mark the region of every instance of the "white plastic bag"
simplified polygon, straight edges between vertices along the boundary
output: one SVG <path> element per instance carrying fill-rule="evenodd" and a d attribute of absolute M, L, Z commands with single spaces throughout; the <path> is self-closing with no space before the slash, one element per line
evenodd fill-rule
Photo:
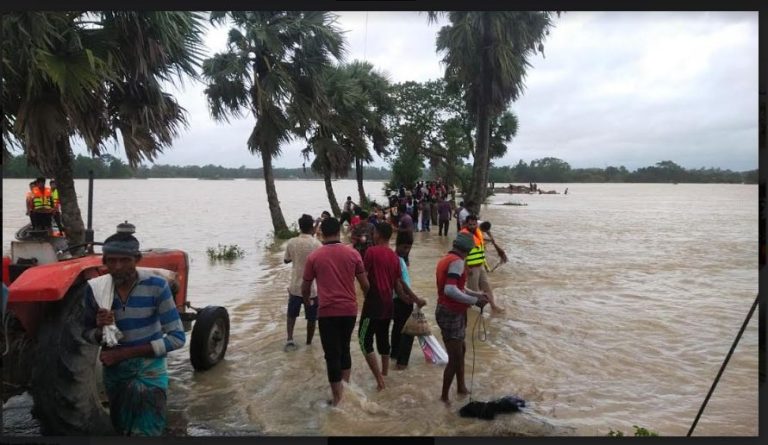
<path fill-rule="evenodd" d="M 444 365 L 448 363 L 448 354 L 434 335 L 429 335 L 427 336 L 419 336 L 418 339 L 427 362 L 440 365 Z"/>

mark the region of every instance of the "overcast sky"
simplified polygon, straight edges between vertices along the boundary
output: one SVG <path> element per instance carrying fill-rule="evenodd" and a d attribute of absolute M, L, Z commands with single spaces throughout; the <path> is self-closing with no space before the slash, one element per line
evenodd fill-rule
<path fill-rule="evenodd" d="M 545 56 L 534 56 L 527 74 L 525 94 L 509 108 L 519 116 L 519 130 L 503 158 L 494 163 L 505 166 L 550 156 L 566 160 L 573 168 L 617 166 L 623 165 L 632 170 L 670 159 L 686 168 L 717 167 L 739 171 L 758 168 L 758 12 L 568 12 L 555 19 L 555 25 L 545 43 Z M 445 72 L 435 48 L 436 33 L 446 20 L 428 25 L 426 15 L 415 12 L 370 12 L 340 12 L 338 26 L 347 33 L 347 60 L 366 59 L 393 81 L 424 81 L 441 77 Z M 185 81 L 184 88 L 175 91 L 180 104 L 187 109 L 190 126 L 156 162 L 162 164 L 261 167 L 261 159 L 250 154 L 245 146 L 253 124 L 253 117 L 219 124 L 211 119 L 201 84 Z M 283 147 L 283 155 L 274 162 L 275 167 L 300 167 L 303 161 L 299 152 L 306 144 L 297 140 Z M 213 28 L 208 31 L 205 41 L 211 54 L 225 50 L 227 28 Z M 383 166 L 387 163 L 378 159 L 374 165 Z"/>

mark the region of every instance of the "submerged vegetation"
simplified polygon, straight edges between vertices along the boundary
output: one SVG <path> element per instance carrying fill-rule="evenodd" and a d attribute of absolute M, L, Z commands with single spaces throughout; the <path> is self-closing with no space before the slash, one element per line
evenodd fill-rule
<path fill-rule="evenodd" d="M 286 240 L 298 236 L 300 233 L 294 222 L 290 227 L 280 230 L 273 232 L 275 240 Z"/>
<path fill-rule="evenodd" d="M 636 425 L 633 425 L 634 431 L 634 437 L 645 437 L 658 436 L 658 433 Z M 613 437 L 624 437 L 624 433 L 619 430 L 615 431 L 610 429 L 608 436 Z"/>
<path fill-rule="evenodd" d="M 206 249 L 207 254 L 210 260 L 214 261 L 219 260 L 232 261 L 244 257 L 245 251 L 238 246 L 237 244 L 225 245 L 218 244 L 216 248 L 210 247 Z"/>

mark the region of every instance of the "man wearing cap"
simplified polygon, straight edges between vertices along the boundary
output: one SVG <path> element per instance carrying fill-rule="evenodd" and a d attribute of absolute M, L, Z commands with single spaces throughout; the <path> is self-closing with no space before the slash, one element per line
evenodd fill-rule
<path fill-rule="evenodd" d="M 436 274 L 438 301 L 435 314 L 436 322 L 440 328 L 449 358 L 448 363 L 444 371 L 441 399 L 444 403 L 449 403 L 449 391 L 455 375 L 457 382 L 457 389 L 459 394 L 469 394 L 465 383 L 464 368 L 464 358 L 466 350 L 466 346 L 464 342 L 467 322 L 467 309 L 472 305 L 476 305 L 482 308 L 488 303 L 488 298 L 485 294 L 466 289 L 467 272 L 464 266 L 464 259 L 474 246 L 474 240 L 471 235 L 464 233 L 459 233 L 453 244 L 453 248 L 437 263 Z"/>
<path fill-rule="evenodd" d="M 168 377 L 165 357 L 168 352 L 182 347 L 185 342 L 185 334 L 167 280 L 144 270 L 137 270 L 136 266 L 141 257 L 138 240 L 130 233 L 116 233 L 105 240 L 103 247 L 103 262 L 109 273 L 88 281 L 86 290 L 83 338 L 92 343 L 105 345 L 106 330 L 115 324 L 120 334 L 116 345 L 103 347 L 100 353 L 100 360 L 104 366 L 103 378 L 110 405 L 112 423 L 117 433 L 125 435 L 158 436 L 163 434 L 166 424 L 166 408 Z"/>

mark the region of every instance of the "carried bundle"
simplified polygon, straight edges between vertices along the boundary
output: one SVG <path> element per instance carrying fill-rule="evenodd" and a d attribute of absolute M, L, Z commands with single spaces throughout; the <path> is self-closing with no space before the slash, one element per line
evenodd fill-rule
<path fill-rule="evenodd" d="M 407 335 L 416 336 L 427 336 L 431 335 L 431 330 L 424 314 L 419 308 L 416 308 L 403 326 L 402 333 Z"/>

